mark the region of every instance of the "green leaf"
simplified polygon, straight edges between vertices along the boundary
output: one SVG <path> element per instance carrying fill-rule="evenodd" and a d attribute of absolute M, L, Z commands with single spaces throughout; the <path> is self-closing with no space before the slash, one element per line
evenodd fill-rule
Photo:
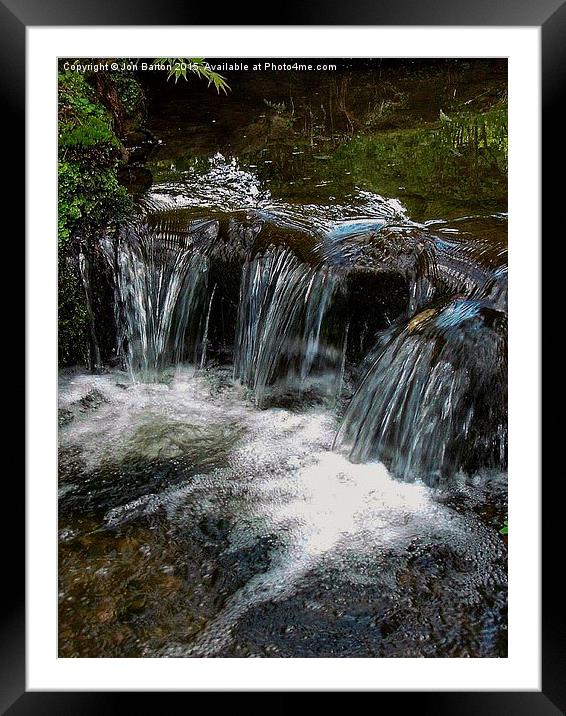
<path fill-rule="evenodd" d="M 174 78 L 175 84 L 180 77 L 187 80 L 189 71 L 194 74 L 200 79 L 208 80 L 208 86 L 213 85 L 217 92 L 223 91 L 226 95 L 230 89 L 226 81 L 225 77 L 211 70 L 206 64 L 205 58 L 155 58 L 155 63 L 166 64 L 171 66 L 167 79 Z"/>

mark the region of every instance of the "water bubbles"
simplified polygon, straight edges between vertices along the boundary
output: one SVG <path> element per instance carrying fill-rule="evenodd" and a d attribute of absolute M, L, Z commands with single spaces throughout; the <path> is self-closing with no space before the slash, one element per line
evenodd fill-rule
<path fill-rule="evenodd" d="M 421 482 L 403 483 L 395 480 L 381 463 L 354 464 L 331 449 L 336 426 L 334 415 L 322 406 L 293 412 L 279 408 L 257 410 L 244 399 L 242 388 L 225 383 L 218 394 L 202 374 L 185 368 L 178 369 L 167 385 L 135 384 L 126 391 L 117 386 L 124 378 L 116 372 L 100 376 L 74 375 L 72 382 L 62 377 L 62 403 L 69 406 L 96 388 L 106 399 L 94 410 L 81 413 L 61 430 L 61 447 L 80 446 L 91 472 L 120 464 L 125 453 L 131 458 L 114 483 L 113 503 L 105 510 L 103 524 L 117 534 L 129 527 L 142 530 L 135 551 L 140 561 L 162 560 L 161 568 L 148 573 L 143 591 L 151 601 L 153 572 L 169 578 L 190 568 L 199 572 L 188 585 L 204 596 L 190 598 L 192 618 L 202 626 L 187 630 L 184 638 L 169 624 L 166 640 L 140 642 L 146 656 L 217 656 L 253 653 L 262 656 L 364 654 L 366 649 L 418 655 L 447 649 L 446 640 L 461 616 L 458 605 L 466 604 L 474 615 L 482 613 L 486 593 L 499 593 L 504 582 L 500 538 L 479 523 L 468 510 L 457 512 Z M 160 445 L 168 453 L 173 437 L 182 454 L 189 448 L 189 461 L 180 460 L 177 478 L 159 489 L 136 494 L 135 485 L 154 484 Z M 442 596 L 445 625 L 430 633 L 419 622 L 431 618 L 427 610 L 439 608 L 429 591 L 434 583 Z M 490 624 L 491 642 L 477 649 L 494 650 L 501 628 L 497 611 Z M 131 567 L 129 563 L 116 572 L 122 558 L 117 554 L 105 580 L 122 579 Z M 186 612 L 188 596 L 179 595 L 176 607 L 167 611 L 167 620 Z M 411 625 L 402 633 L 391 615 L 392 603 Z M 176 543 L 188 551 L 184 561 L 173 561 L 170 551 Z M 469 501 L 484 483 L 478 480 L 478 486 L 466 487 Z M 138 483 L 125 479 L 125 468 L 138 474 Z M 157 519 L 158 528 L 143 531 L 143 524 Z M 383 636 L 373 641 L 381 631 L 391 633 L 391 644 Z M 159 546 L 160 535 L 168 535 L 166 546 Z M 216 464 L 209 459 L 223 453 L 224 457 Z M 184 426 L 179 436 L 174 426 Z"/>

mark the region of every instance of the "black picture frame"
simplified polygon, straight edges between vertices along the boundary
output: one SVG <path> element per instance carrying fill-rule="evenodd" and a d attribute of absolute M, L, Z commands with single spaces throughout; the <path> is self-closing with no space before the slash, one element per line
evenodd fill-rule
<path fill-rule="evenodd" d="M 295 6 L 283 3 L 271 21 L 259 16 L 256 5 L 221 6 L 222 25 L 322 25 L 541 26 L 542 46 L 542 95 L 543 129 L 552 142 L 543 143 L 543 214 L 549 226 L 554 207 L 561 206 L 562 182 L 556 181 L 562 168 L 559 125 L 563 120 L 560 104 L 566 73 L 566 0 L 477 0 L 473 2 L 460 0 L 352 0 L 344 4 L 316 1 Z M 115 25 L 210 25 L 210 9 L 183 0 L 155 3 L 148 0 L 114 0 L 110 3 L 75 0 L 0 0 L 0 91 L 4 141 L 23 144 L 25 120 L 25 84 L 26 26 Z M 566 638 L 562 616 L 561 571 L 551 556 L 552 545 L 560 542 L 559 500 L 554 499 L 552 484 L 543 495 L 543 545 L 542 684 L 540 692 L 377 692 L 378 708 L 393 696 L 397 708 L 414 708 L 421 714 L 497 715 L 512 714 L 547 715 L 564 713 L 566 708 Z M 25 612 L 23 519 L 8 528 L 11 532 L 4 539 L 4 577 L 10 576 L 4 587 L 5 605 L 0 612 L 0 665 L 1 673 L 0 712 L 18 716 L 25 714 L 100 714 L 131 708 L 132 693 L 27 692 L 25 681 Z M 24 480 L 17 481 L 10 471 L 3 489 L 14 493 L 5 497 L 5 504 L 24 506 Z M 14 171 L 10 170 L 10 203 L 24 194 L 24 164 L 19 158 L 20 181 L 16 182 Z M 145 707 L 157 706 L 155 693 L 143 693 Z"/>

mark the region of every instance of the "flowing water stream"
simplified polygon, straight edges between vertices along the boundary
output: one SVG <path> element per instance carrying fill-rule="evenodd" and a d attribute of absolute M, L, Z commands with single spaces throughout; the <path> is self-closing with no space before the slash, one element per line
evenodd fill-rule
<path fill-rule="evenodd" d="M 400 202 L 358 187 L 312 203 L 274 195 L 249 160 L 212 154 L 203 170 L 167 171 L 139 201 L 139 214 L 115 236 L 102 237 L 100 246 L 113 282 L 118 364 L 95 375 L 80 369 L 61 370 L 59 396 L 60 656 L 245 657 L 439 656 L 496 657 L 506 656 L 506 543 L 499 532 L 507 511 L 506 448 L 506 215 L 487 214 L 415 223 Z"/>
<path fill-rule="evenodd" d="M 328 405 L 303 405 L 300 410 L 273 408 L 258 410 L 231 378 L 231 367 L 202 371 L 189 367 L 178 369 L 167 383 L 130 383 L 122 372 L 93 376 L 71 373 L 61 380 L 61 403 L 75 417 L 61 431 L 61 649 L 66 655 L 211 656 L 495 656 L 505 650 L 505 547 L 495 528 L 498 517 L 490 512 L 493 500 L 505 500 L 505 477 L 497 473 L 460 477 L 447 489 L 433 491 L 421 482 L 399 482 L 378 462 L 355 464 L 331 450 L 338 421 Z"/>

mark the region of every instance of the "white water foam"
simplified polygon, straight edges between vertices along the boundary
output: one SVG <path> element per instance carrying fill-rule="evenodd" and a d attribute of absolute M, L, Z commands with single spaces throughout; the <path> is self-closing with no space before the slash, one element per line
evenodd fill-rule
<path fill-rule="evenodd" d="M 380 463 L 356 465 L 330 450 L 336 427 L 334 416 L 318 407 L 299 414 L 280 409 L 258 410 L 246 401 L 242 389 L 225 382 L 219 391 L 217 387 L 227 374 L 199 373 L 183 368 L 168 384 L 122 386 L 122 375 L 117 373 L 101 376 L 76 375 L 62 379 L 61 405 L 70 408 L 95 389 L 107 400 L 90 412 L 78 413 L 73 421 L 61 430 L 62 446 L 79 445 L 91 468 L 135 450 L 150 455 L 171 447 L 168 430 L 140 431 L 140 426 L 185 424 L 206 429 L 222 443 L 224 431 L 240 429 L 243 437 L 230 447 L 227 465 L 196 475 L 178 485 L 113 508 L 106 514 L 106 524 L 113 527 L 162 508 L 170 524 L 180 532 L 206 515 L 225 518 L 231 525 L 225 555 L 253 545 L 261 538 L 276 535 L 278 545 L 272 552 L 268 569 L 253 576 L 227 599 L 221 611 L 190 646 L 173 642 L 156 654 L 146 647 L 146 656 L 215 656 L 230 643 L 234 627 L 247 611 L 263 603 L 289 599 L 312 570 L 331 567 L 349 581 L 370 579 L 371 567 L 381 555 L 402 554 L 415 539 L 451 545 L 475 566 L 471 573 L 457 578 L 471 581 L 463 590 L 471 600 L 478 599 L 473 583 L 487 577 L 497 544 L 490 532 L 468 516 L 456 514 L 433 499 L 433 492 L 423 484 L 397 482 Z M 204 442 L 201 450 L 210 450 L 210 443 Z"/>

